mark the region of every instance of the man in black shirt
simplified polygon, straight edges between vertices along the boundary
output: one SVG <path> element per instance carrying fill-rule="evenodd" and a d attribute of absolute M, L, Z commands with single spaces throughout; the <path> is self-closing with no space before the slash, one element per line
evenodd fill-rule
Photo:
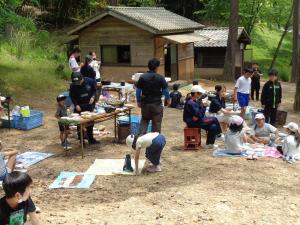
<path fill-rule="evenodd" d="M 256 63 L 254 63 L 252 64 L 253 74 L 251 78 L 252 79 L 251 86 L 251 100 L 255 101 L 254 96 L 255 92 L 256 94 L 256 100 L 259 101 L 260 84 L 260 77 L 263 76 L 263 75 L 259 69 L 258 64 Z"/>
<path fill-rule="evenodd" d="M 8 174 L 4 180 L 3 184 L 3 188 L 6 196 L 0 199 L 0 225 L 24 225 L 27 220 L 27 215 L 30 215 L 31 224 L 35 225 L 39 225 L 41 224 L 36 214 L 36 208 L 30 196 L 30 185 L 32 184 L 32 180 L 30 176 L 25 173 L 17 172 L 19 171 L 15 171 L 10 174 Z"/>
<path fill-rule="evenodd" d="M 136 93 L 138 106 L 141 108 L 142 117 L 140 129 L 140 135 L 146 134 L 147 130 L 150 120 L 152 121 L 152 132 L 161 132 L 161 124 L 163 116 L 162 95 L 165 95 L 165 100 L 169 106 L 170 102 L 170 97 L 167 83 L 165 79 L 162 75 L 157 74 L 157 70 L 160 65 L 160 61 L 156 59 L 151 59 L 148 64 L 149 71 L 141 76 L 137 84 L 137 88 Z"/>
<path fill-rule="evenodd" d="M 95 104 L 94 105 L 95 100 L 96 90 L 96 85 L 95 81 L 86 77 L 84 79 L 80 73 L 74 73 L 72 76 L 72 83 L 70 87 L 70 96 L 74 105 L 75 109 L 74 110 L 75 113 L 80 113 L 86 111 L 88 111 L 93 112 Z M 100 143 L 93 137 L 93 130 L 94 124 L 91 125 L 87 127 L 86 126 L 89 144 L 96 144 Z M 78 136 L 81 141 L 81 139 L 79 130 L 79 126 L 78 128 Z"/>

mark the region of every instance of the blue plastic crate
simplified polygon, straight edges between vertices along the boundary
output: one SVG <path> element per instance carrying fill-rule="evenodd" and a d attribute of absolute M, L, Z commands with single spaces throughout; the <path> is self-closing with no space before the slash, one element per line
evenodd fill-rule
<path fill-rule="evenodd" d="M 131 116 L 131 132 L 133 135 L 137 135 L 139 133 L 140 125 L 141 118 L 135 116 Z M 129 123 L 129 117 L 126 117 L 126 119 L 122 119 L 124 118 L 118 120 L 119 125 L 120 124 Z M 148 133 L 152 131 L 152 124 L 150 120 L 150 123 L 149 123 L 147 131 Z"/>
<path fill-rule="evenodd" d="M 30 116 L 28 117 L 17 116 L 13 116 L 14 124 L 14 128 L 22 130 L 30 130 L 34 128 L 39 127 L 43 125 L 43 117 L 44 113 L 39 111 L 34 110 L 30 110 Z"/>

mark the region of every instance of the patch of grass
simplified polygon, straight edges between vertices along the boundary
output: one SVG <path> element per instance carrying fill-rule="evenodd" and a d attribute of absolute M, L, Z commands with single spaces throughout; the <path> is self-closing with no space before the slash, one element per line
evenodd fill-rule
<path fill-rule="evenodd" d="M 11 48 L 11 43 L 2 40 L 0 44 L 0 52 L 1 56 L 0 67 L 1 80 L 5 82 L 5 91 L 16 97 L 20 97 L 25 90 L 34 95 L 46 95 L 52 92 L 58 93 L 59 92 L 67 89 L 67 83 L 64 79 L 69 77 L 70 73 L 67 67 L 66 60 L 63 49 L 53 48 L 53 50 L 49 48 L 35 47 L 28 48 L 20 60 Z M 57 69 L 60 64 L 64 65 L 64 70 L 57 73 Z"/>
<path fill-rule="evenodd" d="M 260 63 L 260 67 L 264 74 L 266 76 L 279 41 L 283 32 L 283 31 L 266 27 L 267 26 L 257 26 L 254 30 L 251 36 L 252 40 L 252 45 L 249 47 L 253 49 L 253 61 Z M 280 49 L 274 68 L 278 70 L 281 80 L 286 81 L 290 80 L 291 72 L 292 48 L 292 34 L 288 33 L 285 38 Z"/>

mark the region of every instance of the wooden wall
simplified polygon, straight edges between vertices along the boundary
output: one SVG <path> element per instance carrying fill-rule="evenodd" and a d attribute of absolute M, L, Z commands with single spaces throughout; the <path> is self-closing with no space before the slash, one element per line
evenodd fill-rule
<path fill-rule="evenodd" d="M 178 47 L 178 79 L 181 80 L 193 80 L 194 78 L 194 45 L 193 43 L 189 43 L 187 44 L 179 44 Z"/>
<path fill-rule="evenodd" d="M 100 45 L 131 45 L 131 65 L 134 68 L 128 69 L 128 66 L 124 67 L 118 66 L 109 66 L 103 65 L 102 74 L 108 78 L 113 74 L 115 81 L 119 77 L 123 79 L 125 77 L 130 78 L 133 72 L 138 72 L 142 67 L 143 69 L 148 65 L 148 60 L 154 56 L 154 38 L 152 34 L 139 28 L 129 24 L 110 16 L 106 16 L 101 20 L 89 26 L 85 29 L 80 32 L 79 37 L 79 45 L 81 49 L 83 58 L 87 54 L 91 51 L 95 51 L 101 60 L 101 50 Z"/>
<path fill-rule="evenodd" d="M 118 82 L 123 80 L 127 81 L 131 81 L 131 78 L 133 74 L 140 72 L 146 72 L 148 71 L 148 67 L 136 67 L 126 66 L 128 67 L 123 66 L 117 67 L 119 66 L 103 66 L 101 70 L 101 72 L 103 75 L 103 79 Z"/>
<path fill-rule="evenodd" d="M 160 60 L 160 67 L 158 69 L 158 73 L 162 75 L 165 75 L 165 60 L 164 49 L 164 45 L 167 44 L 166 40 L 162 38 L 156 37 L 154 41 L 154 57 Z"/>

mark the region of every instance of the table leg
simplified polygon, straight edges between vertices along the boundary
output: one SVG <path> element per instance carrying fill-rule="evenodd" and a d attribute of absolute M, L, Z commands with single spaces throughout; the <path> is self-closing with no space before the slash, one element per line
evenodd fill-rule
<path fill-rule="evenodd" d="M 114 128 L 115 138 L 115 142 L 117 139 L 117 115 L 115 115 L 114 118 Z"/>
<path fill-rule="evenodd" d="M 128 113 L 129 117 L 129 124 L 130 134 L 132 134 L 131 129 L 131 108 Z"/>
<path fill-rule="evenodd" d="M 64 124 L 64 137 L 65 135 L 64 144 L 64 149 L 66 153 L 66 156 L 68 156 L 68 151 L 69 151 L 67 147 L 67 137 L 68 137 L 67 133 L 66 124 Z"/>
<path fill-rule="evenodd" d="M 9 131 L 11 128 L 11 121 L 10 108 L 10 104 L 9 100 L 7 104 L 8 108 L 8 117 L 9 127 Z"/>
<path fill-rule="evenodd" d="M 81 123 L 80 128 L 80 134 L 81 148 L 82 158 L 84 158 L 84 138 L 83 134 L 84 136 L 83 131 L 83 126 Z"/>

